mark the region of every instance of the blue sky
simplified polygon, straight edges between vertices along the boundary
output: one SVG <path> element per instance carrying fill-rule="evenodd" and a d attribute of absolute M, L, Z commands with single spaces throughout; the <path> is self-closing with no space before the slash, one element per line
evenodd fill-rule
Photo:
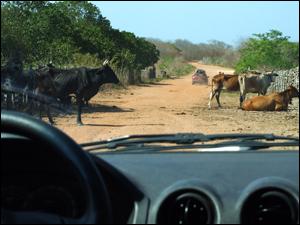
<path fill-rule="evenodd" d="M 263 33 L 273 29 L 281 30 L 285 36 L 290 36 L 292 41 L 299 41 L 299 1 L 289 2 L 217 2 L 183 1 L 166 2 L 160 1 L 126 1 L 98 1 L 93 3 L 98 6 L 103 16 L 110 20 L 113 28 L 124 30 L 135 33 L 137 36 L 157 38 L 167 41 L 172 41 L 176 39 L 186 39 L 194 43 L 206 42 L 213 39 L 223 41 L 229 44 L 236 45 L 242 40 L 250 36 L 254 33 Z"/>

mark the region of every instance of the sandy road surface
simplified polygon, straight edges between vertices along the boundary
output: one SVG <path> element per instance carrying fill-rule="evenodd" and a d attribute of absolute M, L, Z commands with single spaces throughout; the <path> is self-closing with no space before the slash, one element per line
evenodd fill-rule
<path fill-rule="evenodd" d="M 208 98 L 210 90 L 210 86 L 191 85 L 191 74 L 178 79 L 165 80 L 156 84 L 147 85 L 131 86 L 127 90 L 99 93 L 91 100 L 91 108 L 83 110 L 82 119 L 85 125 L 80 127 L 75 124 L 75 114 L 61 117 L 55 117 L 56 126 L 64 131 L 79 143 L 91 141 L 99 140 L 131 134 L 148 134 L 163 133 L 186 132 L 221 133 L 244 133 L 248 132 L 263 133 L 272 133 L 286 135 L 299 136 L 299 111 L 283 112 L 246 112 L 237 109 L 239 102 L 238 94 L 222 93 L 221 97 L 222 109 L 217 109 L 215 100 L 212 104 L 212 110 L 207 109 Z M 210 78 L 220 71 L 232 73 L 231 69 L 215 66 L 192 63 L 195 67 L 205 69 Z"/>

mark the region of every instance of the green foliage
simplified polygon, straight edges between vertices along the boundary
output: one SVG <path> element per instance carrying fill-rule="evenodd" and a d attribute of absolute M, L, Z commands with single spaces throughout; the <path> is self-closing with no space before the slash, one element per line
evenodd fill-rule
<path fill-rule="evenodd" d="M 168 42 L 164 42 L 158 39 L 148 38 L 147 40 L 155 45 L 158 50 L 159 48 L 160 56 L 163 57 L 167 56 L 176 57 L 181 56 L 182 52 L 174 43 Z"/>
<path fill-rule="evenodd" d="M 178 65 L 178 66 L 174 68 L 174 72 L 175 76 L 183 76 L 189 74 L 195 70 L 197 68 L 189 64 L 185 63 L 183 64 L 185 65 Z"/>
<path fill-rule="evenodd" d="M 206 44 L 207 43 L 194 44 L 187 40 L 177 39 L 174 43 L 168 42 L 164 42 L 157 39 L 148 39 L 150 42 L 154 43 L 159 50 L 162 56 L 172 56 L 174 57 L 183 56 L 185 60 L 191 61 L 192 60 L 201 60 L 205 63 L 212 64 L 216 64 L 226 66 L 233 66 L 236 62 L 238 58 L 238 54 L 236 50 L 231 46 L 221 41 L 213 40 Z"/>
<path fill-rule="evenodd" d="M 243 43 L 239 50 L 240 55 L 240 59 L 237 63 L 235 67 L 237 72 L 245 72 L 248 68 L 255 69 L 289 69 L 294 67 L 298 65 L 299 57 L 299 44 L 290 42 L 289 37 L 285 36 L 279 31 L 275 30 L 270 30 L 272 31 L 262 34 L 255 34 L 249 39 Z"/>
<path fill-rule="evenodd" d="M 135 55 L 132 54 L 129 50 L 125 49 L 124 49 L 119 52 L 116 53 L 113 58 L 112 61 L 122 72 L 126 69 L 132 69 L 133 66 L 135 61 Z"/>
<path fill-rule="evenodd" d="M 105 58 L 112 59 L 116 66 L 120 66 L 123 70 L 133 68 L 140 69 L 152 65 L 158 61 L 159 57 L 159 53 L 154 44 L 151 43 L 142 38 L 137 37 L 132 33 L 117 30 L 111 27 L 109 20 L 102 16 L 100 10 L 95 6 L 87 1 L 41 1 L 37 2 L 33 1 L 1 1 L 1 62 L 16 54 L 21 54 L 25 64 L 30 64 L 35 65 L 48 63 L 51 59 L 55 65 L 63 66 L 70 65 L 83 65 L 78 60 L 82 60 L 89 65 L 89 61 L 93 63 L 105 60 Z"/>
<path fill-rule="evenodd" d="M 163 56 L 158 62 L 158 69 L 161 71 L 166 71 L 168 75 L 177 76 L 177 77 L 181 76 L 186 75 L 192 72 L 196 69 L 195 67 L 189 64 L 181 57 Z"/>
<path fill-rule="evenodd" d="M 98 59 L 96 55 L 88 53 L 84 54 L 80 53 L 75 53 L 74 55 L 73 53 L 72 63 L 66 66 L 70 68 L 75 67 L 80 67 L 84 66 L 94 68 L 99 67 L 103 62 L 102 60 Z"/>
<path fill-rule="evenodd" d="M 158 64 L 158 68 L 162 71 L 168 71 L 169 68 L 171 68 L 171 66 L 174 61 L 174 58 L 176 57 L 168 56 L 164 56 L 163 58 L 162 56 Z"/>

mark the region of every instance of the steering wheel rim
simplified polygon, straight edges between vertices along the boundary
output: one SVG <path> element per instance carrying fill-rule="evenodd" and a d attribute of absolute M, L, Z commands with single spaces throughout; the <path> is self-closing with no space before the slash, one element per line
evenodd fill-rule
<path fill-rule="evenodd" d="M 84 152 L 78 144 L 60 130 L 42 121 L 23 113 L 13 111 L 1 110 L 1 132 L 15 134 L 27 137 L 33 140 L 37 140 L 41 141 L 51 148 L 57 154 L 69 162 L 74 170 L 79 175 L 79 179 L 84 182 L 82 185 L 84 193 L 86 193 L 86 209 L 84 215 L 77 220 L 76 221 L 81 224 L 108 224 L 112 223 L 111 208 L 107 190 L 102 177 L 96 166 L 89 156 Z"/>

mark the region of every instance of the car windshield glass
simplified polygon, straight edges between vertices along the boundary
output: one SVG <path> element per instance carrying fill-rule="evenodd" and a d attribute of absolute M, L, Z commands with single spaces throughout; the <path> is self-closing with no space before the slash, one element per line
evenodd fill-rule
<path fill-rule="evenodd" d="M 299 149 L 295 144 L 299 135 L 299 74 L 298 5 L 291 2 L 282 4 L 280 13 L 277 3 L 271 2 L 260 4 L 256 2 L 235 4 L 230 2 L 121 2 L 65 1 L 1 1 L 1 108 L 25 113 L 51 124 L 70 136 L 87 150 L 105 148 L 110 151 L 119 149 L 140 147 L 147 143 L 147 149 L 165 146 L 177 146 L 179 151 L 191 150 L 190 146 L 197 146 L 197 150 L 202 149 L 238 146 L 247 149 L 291 149 Z M 282 22 L 266 15 L 281 15 Z M 218 140 L 212 139 L 210 135 L 220 135 Z M 262 27 L 249 26 L 260 23 Z M 246 136 L 236 138 L 233 134 Z M 285 137 L 279 140 L 274 137 Z M 196 141 L 195 137 L 202 137 Z M 155 135 L 151 137 L 142 135 Z"/>

